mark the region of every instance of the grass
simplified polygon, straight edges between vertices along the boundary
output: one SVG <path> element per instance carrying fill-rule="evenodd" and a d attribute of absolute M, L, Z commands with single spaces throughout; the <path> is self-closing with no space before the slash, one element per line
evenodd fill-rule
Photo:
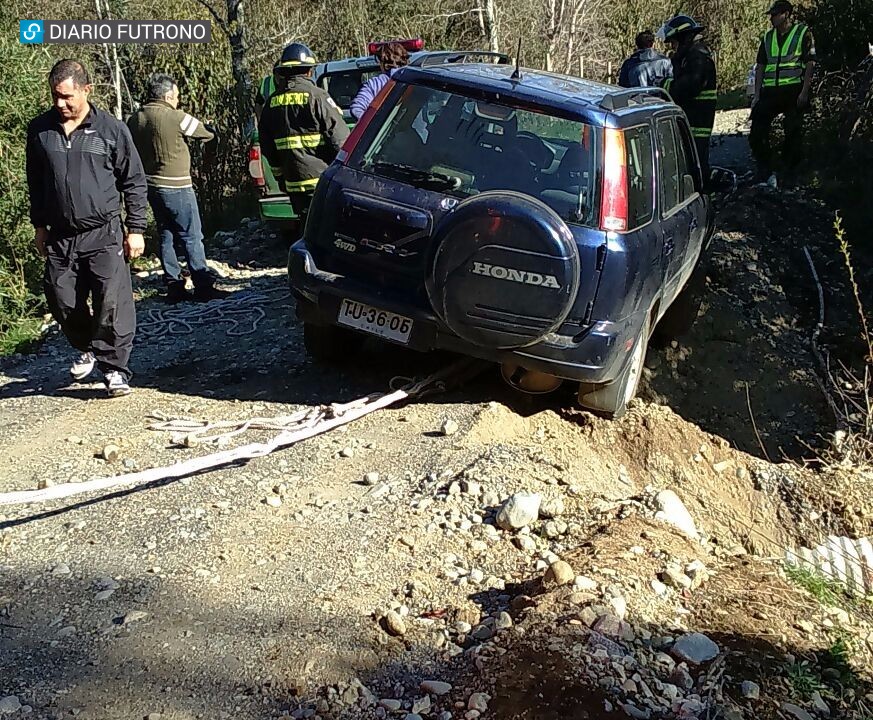
<path fill-rule="evenodd" d="M 717 110 L 734 110 L 748 108 L 748 102 L 746 98 L 746 90 L 745 85 L 735 89 L 718 95 L 717 102 Z"/>
<path fill-rule="evenodd" d="M 805 699 L 812 695 L 812 693 L 821 689 L 822 685 L 819 675 L 815 671 L 810 665 L 808 661 L 804 661 L 791 663 L 786 669 L 786 675 L 789 683 L 795 695 Z"/>
<path fill-rule="evenodd" d="M 7 329 L 0 333 L 0 357 L 18 352 L 28 352 L 42 335 L 43 318 L 24 317 L 13 321 Z"/>
<path fill-rule="evenodd" d="M 138 289 L 134 289 L 134 298 L 137 302 L 158 297 L 162 293 L 157 287 L 145 287 Z"/>
<path fill-rule="evenodd" d="M 822 604 L 833 607 L 838 607 L 842 605 L 844 600 L 844 594 L 841 587 L 836 581 L 829 579 L 818 573 L 793 566 L 786 566 L 786 576 L 793 582 L 806 590 Z"/>

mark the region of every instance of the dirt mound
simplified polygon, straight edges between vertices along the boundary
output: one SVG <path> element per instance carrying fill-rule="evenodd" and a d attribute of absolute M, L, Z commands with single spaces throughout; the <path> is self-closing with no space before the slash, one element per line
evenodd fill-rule
<path fill-rule="evenodd" d="M 563 483 L 577 488 L 577 494 L 586 493 L 610 501 L 629 499 L 644 500 L 651 489 L 672 489 L 679 495 L 709 537 L 729 548 L 740 542 L 748 550 L 762 554 L 778 554 L 781 547 L 790 546 L 797 537 L 795 518 L 778 496 L 765 491 L 756 479 L 762 463 L 755 458 L 733 449 L 724 439 L 705 432 L 666 407 L 640 403 L 620 422 L 604 421 L 574 409 L 544 410 L 525 417 L 498 403 L 490 403 L 477 417 L 464 441 L 467 446 L 504 444 L 531 447 L 551 458 Z"/>

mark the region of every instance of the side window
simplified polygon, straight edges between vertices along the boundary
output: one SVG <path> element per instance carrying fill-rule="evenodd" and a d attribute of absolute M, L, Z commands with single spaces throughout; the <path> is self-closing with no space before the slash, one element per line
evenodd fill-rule
<path fill-rule="evenodd" d="M 693 194 L 702 190 L 702 186 L 698 160 L 697 160 L 690 130 L 687 122 L 684 117 L 677 117 L 678 126 L 681 150 L 680 167 L 681 172 L 690 176 L 693 180 L 693 193 L 690 185 L 687 180 L 683 185 L 684 191 L 683 196 L 683 200 L 687 200 Z"/>
<path fill-rule="evenodd" d="M 651 220 L 654 206 L 654 179 L 653 146 L 650 128 L 647 125 L 630 129 L 625 132 L 629 189 L 628 194 L 628 229 L 633 229 L 646 224 Z"/>
<path fill-rule="evenodd" d="M 659 179 L 662 214 L 667 214 L 682 202 L 681 185 L 681 179 L 675 134 L 673 128 L 673 122 L 671 118 L 665 118 L 657 121 L 657 142 L 659 162 Z"/>

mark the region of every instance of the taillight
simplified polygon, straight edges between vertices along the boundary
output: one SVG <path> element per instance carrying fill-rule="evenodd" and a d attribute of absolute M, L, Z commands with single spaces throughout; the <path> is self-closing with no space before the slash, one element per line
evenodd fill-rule
<path fill-rule="evenodd" d="M 380 48 L 392 42 L 396 42 L 403 46 L 408 52 L 414 52 L 421 51 L 424 47 L 424 40 L 421 38 L 416 38 L 414 39 L 392 41 L 370 42 L 367 46 L 367 51 L 369 55 L 374 55 L 378 52 Z"/>
<path fill-rule="evenodd" d="M 356 147 L 371 120 L 395 85 L 395 81 L 389 80 L 373 100 L 364 114 L 358 121 L 337 155 L 337 160 L 342 163 L 346 162 Z"/>
<path fill-rule="evenodd" d="M 604 159 L 602 184 L 601 215 L 600 225 L 603 230 L 614 231 L 622 231 L 627 229 L 628 213 L 627 159 L 624 134 L 622 130 L 610 128 L 604 128 Z"/>
<path fill-rule="evenodd" d="M 263 186 L 265 183 L 263 168 L 261 162 L 261 155 L 259 146 L 255 145 L 252 145 L 249 150 L 248 157 L 248 171 L 257 186 Z"/>

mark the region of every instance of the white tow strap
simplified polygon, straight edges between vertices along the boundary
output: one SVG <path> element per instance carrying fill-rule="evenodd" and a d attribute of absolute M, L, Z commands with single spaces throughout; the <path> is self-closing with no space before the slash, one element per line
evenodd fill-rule
<path fill-rule="evenodd" d="M 470 361 L 462 361 L 423 380 L 386 394 L 368 396 L 346 404 L 337 404 L 315 407 L 283 418 L 288 428 L 266 442 L 249 444 L 162 467 L 112 477 L 100 478 L 80 483 L 65 483 L 42 489 L 18 491 L 0 494 L 0 506 L 39 503 L 89 493 L 117 488 L 133 487 L 175 478 L 180 478 L 240 461 L 266 456 L 276 450 L 324 433 L 361 418 L 375 411 L 423 394 L 444 389 L 442 381 L 470 366 Z"/>

